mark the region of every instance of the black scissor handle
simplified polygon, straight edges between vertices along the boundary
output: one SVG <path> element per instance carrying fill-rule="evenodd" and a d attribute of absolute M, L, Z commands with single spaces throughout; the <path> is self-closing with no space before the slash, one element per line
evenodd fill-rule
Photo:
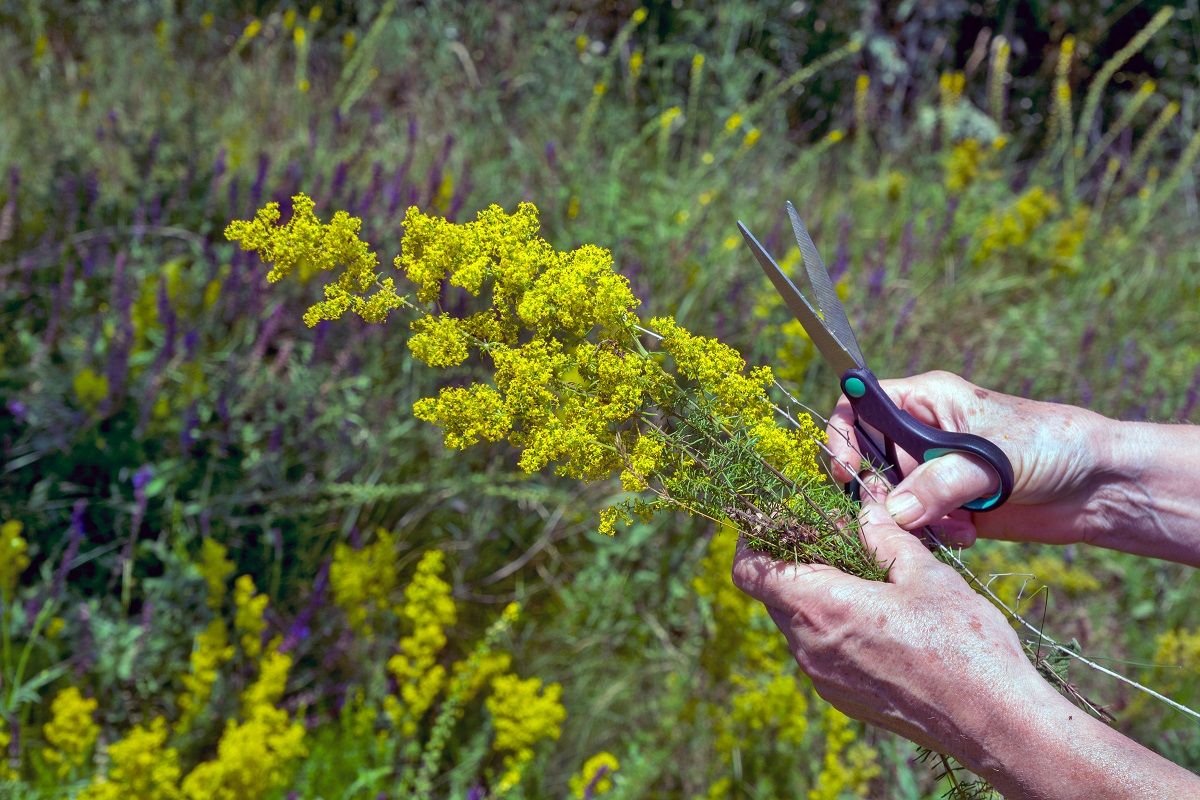
<path fill-rule="evenodd" d="M 841 386 L 854 411 L 859 444 L 867 461 L 877 468 L 882 469 L 894 485 L 901 478 L 895 455 L 896 446 L 907 452 L 919 463 L 954 452 L 974 455 L 983 461 L 996 475 L 999 486 L 995 494 L 965 503 L 962 508 L 974 511 L 990 511 L 1002 505 L 1011 494 L 1014 478 L 1011 462 L 1001 449 L 988 439 L 972 434 L 944 431 L 925 424 L 898 408 L 882 388 L 872 372 L 865 368 L 851 368 L 842 375 Z M 883 452 L 862 429 L 859 423 L 868 425 L 883 434 L 888 452 Z"/>

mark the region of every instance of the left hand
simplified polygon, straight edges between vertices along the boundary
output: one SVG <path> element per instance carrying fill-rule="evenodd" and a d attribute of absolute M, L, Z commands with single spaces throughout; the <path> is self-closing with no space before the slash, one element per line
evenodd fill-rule
<path fill-rule="evenodd" d="M 939 562 L 914 535 L 897 526 L 880 503 L 864 504 L 861 518 L 863 539 L 883 563 L 891 563 L 888 583 L 865 581 L 824 565 L 783 563 L 740 545 L 732 573 L 736 586 L 764 603 L 789 642 L 790 649 L 822 698 L 852 717 L 884 727 L 934 750 L 952 753 L 968 764 L 985 756 L 984 740 L 995 720 L 994 708 L 1058 694 L 1036 673 L 1004 616 L 971 588 L 952 568 Z"/>
<path fill-rule="evenodd" d="M 846 714 L 893 731 L 931 749 L 954 757 L 1009 798 L 1054 798 L 1058 800 L 1140 800 L 1147 798 L 1200 797 L 1200 779 L 1079 710 L 1044 681 L 1029 661 L 1007 619 L 948 566 L 938 562 L 914 535 L 898 527 L 880 503 L 864 504 L 860 517 L 864 542 L 890 570 L 887 583 L 862 580 L 823 565 L 784 563 L 740 545 L 733 569 L 734 583 L 764 604 L 788 640 L 792 652 L 820 696 Z"/>

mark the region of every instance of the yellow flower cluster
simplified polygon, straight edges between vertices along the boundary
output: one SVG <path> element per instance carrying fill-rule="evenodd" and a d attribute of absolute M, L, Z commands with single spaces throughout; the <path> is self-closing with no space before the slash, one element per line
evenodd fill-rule
<path fill-rule="evenodd" d="M 226 548 L 214 539 L 206 538 L 201 545 L 200 560 L 195 566 L 207 585 L 206 603 L 210 609 L 219 610 L 223 604 L 227 589 L 228 577 L 236 570 L 233 562 L 228 559 Z"/>
<path fill-rule="evenodd" d="M 603 751 L 586 760 L 579 773 L 570 779 L 569 786 L 572 793 L 578 800 L 582 800 L 586 797 L 597 797 L 610 791 L 613 786 L 612 776 L 619 770 L 620 766 L 618 759 L 611 753 Z"/>
<path fill-rule="evenodd" d="M 712 614 L 713 624 L 701 655 L 701 665 L 714 682 L 731 690 L 725 705 L 705 703 L 724 772 L 739 758 L 745 770 L 747 744 L 767 740 L 785 743 L 794 749 L 803 748 L 810 734 L 810 693 L 778 632 L 762 605 L 733 586 L 728 572 L 736 547 L 736 537 L 720 533 L 713 537 L 693 581 L 693 588 Z M 817 700 L 822 712 L 826 737 L 823 766 L 813 785 L 818 797 L 866 796 L 867 784 L 879 771 L 875 750 L 855 742 L 847 718 Z M 733 797 L 733 781 L 724 777 L 709 786 L 709 798 Z"/>
<path fill-rule="evenodd" d="M 264 656 L 259 679 L 243 694 L 243 721 L 229 720 L 218 744 L 215 758 L 197 765 L 184 780 L 181 787 L 183 796 L 189 800 L 241 800 L 245 798 L 262 797 L 285 786 L 289 780 L 293 764 L 306 754 L 304 725 L 291 721 L 286 711 L 275 706 L 282 694 L 291 660 L 273 646 Z"/>
<path fill-rule="evenodd" d="M 714 398 L 716 414 L 747 428 L 754 439 L 758 454 L 791 480 L 807 477 L 819 479 L 822 474 L 817 457 L 823 435 L 808 416 L 802 417 L 798 428 L 784 428 L 775 423 L 774 410 L 766 391 L 775 381 L 770 367 L 756 367 L 743 376 L 747 364 L 738 352 L 715 339 L 693 335 L 680 327 L 670 318 L 653 318 L 647 325 L 662 336 L 662 348 L 675 359 L 679 373 L 697 382 L 701 391 Z"/>
<path fill-rule="evenodd" d="M 808 793 L 808 800 L 838 800 L 848 795 L 856 797 L 867 797 L 870 781 L 882 772 L 878 762 L 878 752 L 867 744 L 855 741 L 855 734 L 850 725 L 850 719 L 832 706 L 827 706 L 823 715 L 823 722 L 826 733 L 823 767 L 816 784 Z"/>
<path fill-rule="evenodd" d="M 1089 209 L 1081 206 L 1074 211 L 1070 217 L 1061 221 L 1054 226 L 1051 236 L 1050 253 L 1049 257 L 1052 268 L 1058 273 L 1068 275 L 1077 275 L 1081 270 L 1081 252 L 1088 233 L 1090 214 Z"/>
<path fill-rule="evenodd" d="M 512 674 L 503 674 L 491 680 L 492 693 L 485 702 L 495 729 L 494 751 L 504 756 L 505 773 L 497 783 L 497 794 L 504 794 L 517 784 L 524 768 L 534 756 L 533 746 L 543 740 L 557 740 L 561 732 L 561 724 L 567 715 L 560 701 L 562 689 L 557 682 L 544 686 L 539 678 L 522 679 Z"/>
<path fill-rule="evenodd" d="M 147 726 L 137 725 L 120 740 L 108 747 L 107 753 L 109 764 L 106 774 L 95 779 L 79 796 L 79 800 L 126 800 L 133 797 L 139 800 L 180 800 L 183 796 L 178 786 L 182 775 L 177 749 L 166 746 L 169 732 L 166 722 L 162 717 L 157 717 Z"/>
<path fill-rule="evenodd" d="M 225 238 L 239 243 L 244 250 L 257 252 L 264 261 L 273 264 L 267 276 L 268 281 L 277 282 L 295 269 L 303 280 L 318 270 L 328 271 L 340 266 L 346 270 L 338 280 L 344 288 L 367 289 L 375 279 L 376 257 L 358 236 L 362 220 L 342 211 L 337 211 L 329 224 L 322 224 L 314 213 L 315 202 L 305 194 L 297 194 L 292 199 L 292 217 L 286 224 L 278 225 L 281 215 L 278 203 L 271 202 L 258 211 L 253 219 L 233 221 L 225 229 Z"/>
<path fill-rule="evenodd" d="M 376 256 L 358 235 L 362 220 L 343 211 L 336 211 L 330 223 L 323 225 L 314 213 L 315 202 L 303 192 L 292 197 L 292 216 L 286 224 L 278 225 L 281 215 L 278 203 L 269 203 L 257 212 L 253 220 L 235 220 L 225 230 L 225 238 L 239 243 L 243 250 L 256 251 L 264 262 L 272 264 L 267 280 L 274 283 L 295 270 L 302 282 L 318 271 L 341 270 L 336 281 L 324 287 L 325 300 L 312 306 L 304 315 L 304 322 L 311 327 L 321 320 L 337 319 L 349 310 L 371 323 L 383 322 L 390 310 L 400 307 L 404 301 L 395 291 L 393 278 L 378 281 Z M 377 288 L 372 295 L 364 295 L 373 286 Z"/>
<path fill-rule="evenodd" d="M 85 367 L 76 374 L 73 380 L 73 387 L 75 395 L 81 407 L 90 412 L 94 412 L 103 401 L 107 398 L 109 391 L 108 379 L 105 375 L 99 374 L 90 368 Z"/>
<path fill-rule="evenodd" d="M 701 655 L 701 666 L 718 681 L 726 681 L 734 664 L 729 654 L 737 653 L 737 660 L 744 663 L 748 674 L 770 674 L 778 671 L 790 658 L 785 645 L 761 604 L 735 587 L 730 579 L 730 566 L 733 562 L 738 538 L 728 529 L 719 531 L 712 537 L 692 586 L 697 595 L 707 603 L 713 618 L 712 630 Z"/>
<path fill-rule="evenodd" d="M 1075 596 L 1100 589 L 1101 584 L 1094 574 L 1077 565 L 1068 565 L 1056 554 L 1043 553 L 1024 558 L 1016 557 L 1015 547 L 1008 545 L 997 545 L 990 548 L 976 563 L 976 571 L 985 576 L 995 576 L 990 582 L 990 589 L 1010 608 L 1017 609 L 1018 604 L 1023 604 L 1048 587 L 1052 590 L 1065 592 L 1069 596 Z"/>
<path fill-rule="evenodd" d="M 247 658 L 256 659 L 262 651 L 262 635 L 266 626 L 264 615 L 269 600 L 264 594 L 258 594 L 252 576 L 242 575 L 236 580 L 234 592 L 235 614 L 235 630 L 239 633 L 242 649 Z"/>
<path fill-rule="evenodd" d="M 28 546 L 23 536 L 23 523 L 18 520 L 9 520 L 0 525 L 0 591 L 6 599 L 11 599 L 20 577 L 30 562 L 27 552 Z"/>
<path fill-rule="evenodd" d="M 374 634 L 374 619 L 390 608 L 392 595 L 398 585 L 395 537 L 385 529 L 378 528 L 374 542 L 356 550 L 343 542 L 336 545 L 329 575 L 335 604 L 345 613 L 352 629 L 359 634 L 369 637 Z"/>
<path fill-rule="evenodd" d="M 1057 199 L 1040 187 L 1035 186 L 1023 193 L 1009 207 L 998 210 L 985 218 L 980 227 L 980 240 L 974 255 L 974 259 L 978 264 L 997 254 L 1020 248 L 1030 241 L 1036 232 L 1059 207 Z"/>
<path fill-rule="evenodd" d="M 979 174 L 985 152 L 976 138 L 967 138 L 956 143 L 951 150 L 946 162 L 944 182 L 947 190 L 954 195 L 960 193 L 971 185 Z"/>
<path fill-rule="evenodd" d="M 95 699 L 83 697 L 78 688 L 72 686 L 60 691 L 51 702 L 51 719 L 42 728 L 47 747 L 43 751 L 43 757 L 47 764 L 53 765 L 59 777 L 65 778 L 86 761 L 99 734 L 99 727 L 92 717 L 98 705 Z"/>
<path fill-rule="evenodd" d="M 512 421 L 504 409 L 504 400 L 496 390 L 484 384 L 474 384 L 468 387 L 451 387 L 441 390 L 437 398 L 423 398 L 414 403 L 413 412 L 417 419 L 435 424 L 442 428 L 445 446 L 452 449 L 463 449 L 482 440 L 496 442 L 504 439 L 511 431 Z"/>
<path fill-rule="evenodd" d="M 1177 692 L 1188 684 L 1196 685 L 1200 680 L 1200 627 L 1191 631 L 1178 629 L 1172 630 L 1159 635 L 1156 640 L 1156 650 L 1153 660 L 1158 669 L 1157 676 L 1161 683 L 1154 687 L 1162 691 Z"/>
<path fill-rule="evenodd" d="M 446 629 L 456 622 L 457 612 L 451 593 L 451 587 L 442 577 L 445 555 L 439 550 L 428 550 L 422 556 L 413 579 L 405 589 L 405 603 L 399 613 L 411 627 L 411 633 L 400 640 L 398 653 L 388 660 L 388 670 L 396 678 L 399 701 L 389 696 L 388 711 L 405 736 L 411 736 L 416 733 L 419 722 L 445 684 L 446 670 L 436 659 L 447 643 Z"/>
<path fill-rule="evenodd" d="M 457 366 L 468 358 L 470 338 L 466 329 L 458 319 L 448 314 L 421 316 L 411 323 L 410 327 L 413 333 L 408 342 L 409 349 L 417 359 L 431 366 L 441 368 Z"/>
<path fill-rule="evenodd" d="M 183 690 L 177 698 L 181 716 L 176 725 L 176 731 L 187 731 L 208 703 L 222 666 L 234 656 L 234 648 L 229 642 L 225 618 L 217 617 L 206 626 L 205 630 L 196 636 L 189 659 L 190 671 L 181 678 Z"/>
<path fill-rule="evenodd" d="M 6 721 L 0 720 L 0 782 L 11 781 L 17 780 L 19 775 L 18 771 L 11 766 L 10 761 L 9 747 L 11 743 L 11 735 L 8 730 Z"/>
<path fill-rule="evenodd" d="M 749 369 L 738 352 L 712 339 L 692 335 L 667 317 L 648 323 L 662 337 L 662 348 L 674 358 L 681 380 L 663 370 L 660 356 L 644 350 L 635 310 L 639 304 L 626 279 L 614 271 L 611 252 L 589 244 L 562 253 L 541 238 L 538 211 L 531 203 L 521 203 L 511 215 L 497 205 L 481 210 L 474 221 L 457 224 L 410 207 L 405 216 L 402 249 L 394 263 L 417 288 L 417 300 L 431 306 L 453 291 L 485 300 L 485 307 L 452 315 L 431 307 L 413 323 L 409 345 L 415 357 L 437 368 L 460 365 L 476 351 L 494 364 L 493 382 L 448 387 L 413 404 L 414 416 L 442 427 L 446 447 L 458 449 L 483 441 L 505 441 L 520 450 L 519 465 L 529 473 L 552 466 L 559 475 L 590 482 L 620 473 L 626 490 L 654 492 L 654 502 L 631 498 L 601 513 L 600 532 L 612 534 L 617 523 L 676 503 L 690 509 L 688 500 L 673 497 L 666 476 L 678 474 L 672 486 L 696 485 L 676 447 L 657 446 L 675 441 L 660 422 L 685 396 L 702 401 L 701 414 L 718 414 L 720 424 L 748 434 L 757 455 L 790 481 L 824 480 L 816 458 L 822 435 L 807 418 L 798 431 L 777 426 L 767 390 L 775 381 L 769 367 Z M 303 219 L 279 228 L 277 210 L 267 209 L 231 232 L 267 261 L 299 234 L 306 246 L 323 228 L 312 218 L 310 202 L 296 206 Z M 657 442 L 643 435 L 652 428 L 664 432 Z"/>
<path fill-rule="evenodd" d="M 306 754 L 304 725 L 291 720 L 287 712 L 277 706 L 283 696 L 292 662 L 291 657 L 281 652 L 278 636 L 263 650 L 262 639 L 267 598 L 257 594 L 252 578 L 245 574 L 234 584 L 235 625 L 242 638 L 242 650 L 248 658 L 259 658 L 257 679 L 241 694 L 241 720 L 229 719 L 218 743 L 215 758 L 198 764 L 181 782 L 181 795 L 188 800 L 237 800 L 241 798 L 261 797 L 286 785 L 294 763 Z M 177 730 L 205 704 L 221 664 L 232 656 L 233 649 L 227 642 L 223 617 L 217 617 L 198 641 L 192 657 L 192 683 L 185 682 L 190 703 L 183 706 L 184 716 Z"/>

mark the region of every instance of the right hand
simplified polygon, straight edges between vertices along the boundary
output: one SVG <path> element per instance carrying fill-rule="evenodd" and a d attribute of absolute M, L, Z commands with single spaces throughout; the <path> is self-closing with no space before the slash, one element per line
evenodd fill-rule
<path fill-rule="evenodd" d="M 982 514 L 959 510 L 962 504 L 996 491 L 996 475 L 976 457 L 953 453 L 919 464 L 902 452 L 900 467 L 906 477 L 887 494 L 886 507 L 898 525 L 912 532 L 930 524 L 950 544 L 969 547 L 977 536 L 1061 544 L 1086 541 L 1103 525 L 1106 452 L 1104 431 L 1111 421 L 1083 408 L 1025 399 L 983 389 L 949 372 L 929 372 L 909 378 L 879 382 L 897 406 L 922 422 L 943 430 L 975 434 L 993 441 L 1010 459 L 1014 472 L 1013 492 L 1004 506 Z M 853 413 L 848 400 L 842 396 L 830 418 L 827 441 L 833 457 L 832 477 L 845 484 L 863 467 L 853 429 Z"/>

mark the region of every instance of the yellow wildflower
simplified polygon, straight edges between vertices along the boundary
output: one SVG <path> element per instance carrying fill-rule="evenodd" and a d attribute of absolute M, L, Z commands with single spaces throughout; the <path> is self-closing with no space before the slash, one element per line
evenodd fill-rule
<path fill-rule="evenodd" d="M 1071 216 L 1055 225 L 1051 234 L 1050 259 L 1051 265 L 1056 272 L 1068 275 L 1077 275 L 1081 270 L 1080 255 L 1087 235 L 1090 216 L 1090 210 L 1081 206 L 1075 210 Z"/>
<path fill-rule="evenodd" d="M 743 118 L 742 114 L 738 112 L 733 112 L 726 120 L 724 124 L 725 130 L 728 132 L 732 132 L 740 128 L 743 122 Z"/>
<path fill-rule="evenodd" d="M 1159 635 L 1156 639 L 1156 650 L 1153 660 L 1159 671 L 1161 685 L 1155 687 L 1163 691 L 1175 692 L 1183 687 L 1200 679 L 1200 628 L 1192 630 L 1174 629 Z"/>
<path fill-rule="evenodd" d="M 743 138 L 742 147 L 748 149 L 754 146 L 759 140 L 761 136 L 761 130 L 756 127 L 751 127 L 746 133 Z"/>
<path fill-rule="evenodd" d="M 646 20 L 648 16 L 648 10 L 644 7 L 639 7 L 634 12 L 632 16 L 632 20 L 634 24 L 640 24 Z"/>
<path fill-rule="evenodd" d="M 60 616 L 56 615 L 50 619 L 45 630 L 45 636 L 49 639 L 53 640 L 58 638 L 66 627 L 66 621 Z"/>
<path fill-rule="evenodd" d="M 54 766 L 58 776 L 64 778 L 83 765 L 90 753 L 99 733 L 99 728 L 92 716 L 99 705 L 95 699 L 83 697 L 78 688 L 72 686 L 60 691 L 51 702 L 51 720 L 42 727 L 47 746 L 43 751 L 43 757 L 48 764 Z"/>
<path fill-rule="evenodd" d="M 85 367 L 76 374 L 73 380 L 73 387 L 75 395 L 81 407 L 90 412 L 94 412 L 107 397 L 109 392 L 109 385 L 107 377 L 96 372 L 89 367 Z"/>
<path fill-rule="evenodd" d="M 960 193 L 971 185 L 979 174 L 981 165 L 985 154 L 978 139 L 968 138 L 955 144 L 946 162 L 944 183 L 948 191 L 954 194 Z"/>
<path fill-rule="evenodd" d="M 79 800 L 125 800 L 130 797 L 139 800 L 178 800 L 183 797 L 178 785 L 182 776 L 177 749 L 166 746 L 168 727 L 163 717 L 156 717 L 149 726 L 137 725 L 125 737 L 109 746 L 107 751 L 109 766 L 105 775 L 97 778 L 79 795 Z"/>
<path fill-rule="evenodd" d="M 838 800 L 849 793 L 857 797 L 866 797 L 870 782 L 881 773 L 877 751 L 864 743 L 857 742 L 848 717 L 831 706 L 827 706 L 822 717 L 826 732 L 825 749 L 822 770 L 817 780 L 817 785 L 808 792 L 808 800 Z"/>
<path fill-rule="evenodd" d="M 229 720 L 219 742 L 215 759 L 198 764 L 181 783 L 182 794 L 188 800 L 239 800 L 264 796 L 287 785 L 291 778 L 291 767 L 307 753 L 304 743 L 304 726 L 298 722 L 292 722 L 285 711 L 272 707 L 259 708 L 253 717 L 241 722 Z"/>
<path fill-rule="evenodd" d="M 397 722 L 405 736 L 411 736 L 416 733 L 418 723 L 443 687 L 446 673 L 445 668 L 436 663 L 437 657 L 446 644 L 446 628 L 455 624 L 457 613 L 450 586 L 441 576 L 444 570 L 444 553 L 430 549 L 423 554 L 413 579 L 405 589 L 405 604 L 397 613 L 410 625 L 411 633 L 400 640 L 398 653 L 388 660 L 388 670 L 395 677 L 404 717 Z"/>
<path fill-rule="evenodd" d="M 608 250 L 591 245 L 585 245 L 553 261 L 532 283 L 519 302 L 517 312 L 522 322 L 530 328 L 544 334 L 565 331 L 577 336 L 583 336 L 596 327 L 606 330 L 624 329 L 632 322 L 631 311 L 639 305 L 631 290 L 627 279 L 612 270 L 613 260 Z"/>
<path fill-rule="evenodd" d="M 1034 186 L 1019 196 L 1015 202 L 1008 207 L 1000 209 L 986 217 L 980 226 L 980 241 L 974 256 L 975 262 L 981 262 L 996 254 L 1021 247 L 1026 244 L 1043 224 L 1059 207 L 1056 198 L 1040 187 Z"/>
<path fill-rule="evenodd" d="M 499 786 L 511 788 L 519 782 L 522 769 L 534 756 L 534 746 L 542 740 L 557 740 L 561 732 L 561 724 L 567 715 L 560 701 L 562 689 L 556 682 L 544 687 L 540 678 L 531 678 L 524 680 L 513 674 L 499 675 L 491 681 L 492 691 L 486 702 L 496 732 L 492 750 L 503 755 L 506 771 L 499 782 Z"/>
<path fill-rule="evenodd" d="M 757 418 L 771 415 L 771 409 L 764 390 L 774 381 L 769 367 L 754 368 L 748 375 L 741 375 L 747 364 L 737 351 L 713 338 L 692 335 L 669 317 L 651 318 L 647 324 L 649 328 L 662 336 L 661 345 L 675 360 L 680 373 L 696 381 L 702 390 L 712 395 L 717 401 L 717 408 L 721 414 L 731 417 L 742 416 Z"/>
<path fill-rule="evenodd" d="M 181 678 L 183 689 L 177 700 L 181 715 L 175 727 L 180 731 L 186 731 L 207 705 L 222 666 L 234 656 L 234 647 L 228 643 L 228 633 L 224 619 L 217 617 L 195 639 L 189 659 L 190 671 Z"/>
<path fill-rule="evenodd" d="M 630 78 L 637 79 L 641 73 L 644 63 L 644 53 L 640 50 L 635 50 L 630 54 L 629 65 Z"/>
<path fill-rule="evenodd" d="M 251 659 L 257 658 L 262 649 L 262 635 L 266 626 L 264 614 L 269 599 L 263 594 L 258 594 L 252 577 L 248 575 L 242 575 L 236 580 L 234 594 L 235 610 L 235 628 L 240 635 L 240 641 L 244 654 Z"/>
<path fill-rule="evenodd" d="M 325 301 L 314 305 L 305 315 L 305 323 L 311 326 L 322 319 L 334 319 L 349 310 L 370 322 L 382 322 L 389 310 L 399 307 L 402 301 L 396 293 L 390 278 L 380 283 L 375 293 L 368 297 L 359 296 L 376 283 L 378 258 L 359 237 L 362 220 L 343 211 L 335 212 L 329 224 L 322 224 L 314 213 L 315 202 L 302 192 L 292 197 L 293 213 L 287 224 L 278 225 L 281 216 L 278 203 L 269 203 L 257 212 L 253 220 L 235 220 L 226 227 L 225 238 L 238 242 L 243 250 L 257 252 L 263 261 L 272 265 L 267 275 L 268 282 L 276 282 L 294 270 L 298 271 L 302 280 L 318 270 L 327 271 L 340 267 L 341 271 L 336 282 L 325 286 Z"/>
<path fill-rule="evenodd" d="M 253 717 L 258 709 L 276 705 L 284 694 L 288 675 L 293 664 L 290 656 L 279 651 L 278 647 L 279 641 L 277 636 L 270 647 L 264 652 L 259 664 L 259 677 L 242 692 L 241 699 L 243 714 L 248 718 Z"/>
<path fill-rule="evenodd" d="M 255 19 L 246 25 L 241 36 L 242 41 L 247 41 L 256 37 L 262 31 L 262 21 Z"/>
<path fill-rule="evenodd" d="M 505 410 L 504 400 L 494 388 L 480 384 L 474 384 L 467 388 L 451 387 L 441 390 L 437 398 L 422 398 L 413 404 L 413 414 L 418 419 L 435 424 L 443 429 L 445 446 L 452 449 L 463 449 L 481 440 L 496 442 L 504 439 L 511 429 L 512 421 Z"/>
<path fill-rule="evenodd" d="M 221 608 L 227 589 L 228 577 L 235 571 L 235 565 L 227 557 L 227 549 L 213 538 L 205 538 L 201 546 L 200 559 L 196 566 L 207 586 L 207 595 L 206 602 L 209 608 L 216 610 Z"/>
<path fill-rule="evenodd" d="M 11 766 L 10 761 L 9 747 L 11 743 L 11 736 L 8 729 L 8 723 L 0 718 L 0 782 L 11 781 L 15 781 L 19 779 L 19 772 Z"/>
<path fill-rule="evenodd" d="M 10 599 L 24 570 L 28 567 L 30 560 L 27 554 L 28 545 L 22 535 L 23 523 L 18 520 L 9 520 L 0 525 L 0 592 L 6 598 Z"/>
<path fill-rule="evenodd" d="M 432 367 L 444 367 L 457 366 L 469 357 L 468 334 L 460 320 L 449 314 L 419 316 L 409 325 L 414 334 L 408 339 L 408 347 L 416 358 Z"/>
<path fill-rule="evenodd" d="M 286 712 L 275 706 L 283 696 L 292 657 L 279 652 L 277 638 L 269 646 L 261 659 L 258 678 L 242 694 L 242 721 L 229 720 L 218 744 L 216 757 L 197 766 L 182 782 L 182 794 L 189 800 L 235 800 L 263 796 L 286 785 L 290 779 L 292 765 L 306 754 L 304 725 L 291 720 Z"/>
<path fill-rule="evenodd" d="M 569 784 L 571 790 L 575 797 L 581 800 L 586 796 L 595 797 L 605 794 L 610 791 L 613 785 L 612 775 L 619 769 L 619 760 L 609 752 L 603 751 L 586 760 L 579 773 L 571 778 Z"/>
<path fill-rule="evenodd" d="M 392 594 L 398 586 L 395 537 L 385 529 L 379 527 L 373 543 L 356 550 L 343 542 L 336 545 L 329 576 L 335 604 L 345 613 L 352 629 L 368 637 L 374 633 L 372 620 L 390 607 Z"/>

